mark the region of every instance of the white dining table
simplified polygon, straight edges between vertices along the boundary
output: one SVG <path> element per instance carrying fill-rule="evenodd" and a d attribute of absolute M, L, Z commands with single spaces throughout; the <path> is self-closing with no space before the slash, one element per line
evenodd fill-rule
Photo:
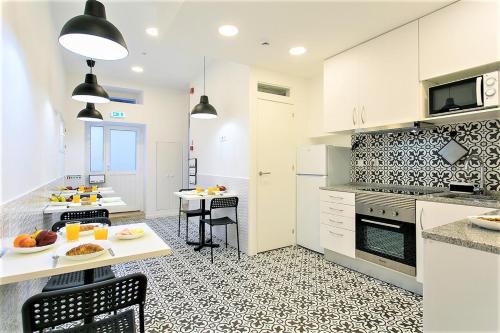
<path fill-rule="evenodd" d="M 108 208 L 120 206 L 122 207 L 127 205 L 121 198 L 117 197 L 110 197 L 108 198 L 99 199 L 97 202 L 92 203 L 89 205 L 82 205 L 81 203 L 77 203 L 69 202 L 62 205 L 58 204 L 52 204 L 49 202 L 43 211 L 44 214 L 63 213 L 63 212 L 72 211 L 90 210 L 102 208 Z M 108 201 L 115 199 L 117 201 Z"/>
<path fill-rule="evenodd" d="M 178 197 L 184 200 L 189 201 L 201 201 L 201 210 L 202 212 L 206 210 L 206 200 L 210 200 L 216 198 L 223 198 L 238 197 L 237 193 L 233 192 L 216 192 L 216 194 L 208 194 L 207 191 L 200 192 L 192 191 L 184 191 L 180 192 L 174 192 L 173 194 Z M 197 245 L 193 250 L 198 251 L 205 247 L 219 247 L 219 244 L 212 244 L 205 241 L 205 228 L 204 223 L 201 222 L 202 217 L 200 217 L 199 228 L 199 242 L 187 242 L 187 244 L 192 245 Z"/>
<path fill-rule="evenodd" d="M 0 259 L 0 285 L 8 284 L 28 280 L 40 278 L 77 271 L 87 271 L 99 267 L 118 264 L 136 260 L 145 259 L 155 257 L 171 255 L 172 249 L 145 223 L 121 225 L 109 227 L 108 234 L 108 239 L 111 243 L 112 249 L 114 257 L 107 251 L 103 254 L 94 258 L 82 261 L 74 261 L 60 256 L 54 268 L 53 254 L 56 253 L 58 247 L 68 243 L 65 239 L 64 235 L 59 234 L 58 239 L 55 246 L 42 252 L 27 254 L 16 253 L 8 249 L 6 253 Z M 143 237 L 131 240 L 118 240 L 113 235 L 124 228 L 142 228 L 145 233 Z M 93 233 L 85 236 L 81 236 L 79 241 L 90 242 L 94 239 Z M 12 243 L 12 239 L 4 239 L 2 244 L 10 246 Z"/>

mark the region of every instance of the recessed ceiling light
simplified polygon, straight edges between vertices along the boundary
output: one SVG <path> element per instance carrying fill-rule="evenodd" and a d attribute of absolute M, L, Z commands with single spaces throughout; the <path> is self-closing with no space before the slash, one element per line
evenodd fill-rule
<path fill-rule="evenodd" d="M 224 26 L 220 26 L 218 30 L 220 34 L 227 37 L 231 37 L 237 35 L 239 31 L 237 27 L 232 25 L 222 25 Z"/>
<path fill-rule="evenodd" d="M 307 51 L 305 47 L 299 46 L 298 47 L 294 47 L 289 50 L 289 53 L 296 56 L 304 54 Z"/>
<path fill-rule="evenodd" d="M 141 73 L 145 70 L 142 67 L 138 66 L 133 66 L 132 65 L 131 70 L 137 73 Z"/>
<path fill-rule="evenodd" d="M 155 37 L 157 37 L 159 33 L 158 28 L 154 27 L 150 27 L 145 30 L 148 35 Z"/>

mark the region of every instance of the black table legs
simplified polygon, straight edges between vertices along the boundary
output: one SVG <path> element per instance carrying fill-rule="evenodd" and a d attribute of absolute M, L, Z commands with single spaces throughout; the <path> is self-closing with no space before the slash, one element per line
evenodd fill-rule
<path fill-rule="evenodd" d="M 204 216 L 200 217 L 199 226 L 199 243 L 195 243 L 191 245 L 197 245 L 194 249 L 195 251 L 199 251 L 203 248 L 206 247 L 210 247 L 214 248 L 215 247 L 219 247 L 219 244 L 213 244 L 206 242 L 205 237 L 205 225 L 206 224 L 201 221 L 203 217 Z M 205 199 L 201 199 L 201 211 L 204 212 L 205 210 Z"/>

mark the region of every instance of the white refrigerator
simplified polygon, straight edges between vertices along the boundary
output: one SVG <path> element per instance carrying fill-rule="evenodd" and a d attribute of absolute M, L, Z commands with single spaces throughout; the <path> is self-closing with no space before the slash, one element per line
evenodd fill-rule
<path fill-rule="evenodd" d="M 351 149 L 343 147 L 336 147 L 328 145 L 309 145 L 299 147 L 297 151 L 297 182 L 297 208 L 296 243 L 301 246 L 320 253 L 324 253 L 324 249 L 320 245 L 320 197 L 319 187 L 349 183 L 350 179 Z"/>

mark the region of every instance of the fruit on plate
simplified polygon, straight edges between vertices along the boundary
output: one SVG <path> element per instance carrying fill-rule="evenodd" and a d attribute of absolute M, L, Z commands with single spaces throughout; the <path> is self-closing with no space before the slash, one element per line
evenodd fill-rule
<path fill-rule="evenodd" d="M 225 186 L 221 185 L 216 185 L 216 187 L 217 187 L 219 191 L 226 191 L 227 190 Z"/>
<path fill-rule="evenodd" d="M 36 239 L 36 245 L 39 246 L 45 246 L 50 245 L 56 242 L 57 238 L 57 233 L 50 231 L 46 230 L 42 230 L 37 234 Z"/>
<path fill-rule="evenodd" d="M 63 196 L 52 194 L 51 198 L 50 196 L 50 201 L 53 202 L 65 202 L 66 200 L 67 199 Z"/>
<path fill-rule="evenodd" d="M 22 247 L 20 242 L 27 238 L 32 239 L 30 235 L 28 234 L 20 234 L 14 239 L 13 244 L 14 247 Z M 36 246 L 36 242 L 35 240 L 35 244 Z"/>
<path fill-rule="evenodd" d="M 125 236 L 139 235 L 144 233 L 144 230 L 141 228 L 125 228 L 116 233 L 118 234 L 116 235 Z"/>

